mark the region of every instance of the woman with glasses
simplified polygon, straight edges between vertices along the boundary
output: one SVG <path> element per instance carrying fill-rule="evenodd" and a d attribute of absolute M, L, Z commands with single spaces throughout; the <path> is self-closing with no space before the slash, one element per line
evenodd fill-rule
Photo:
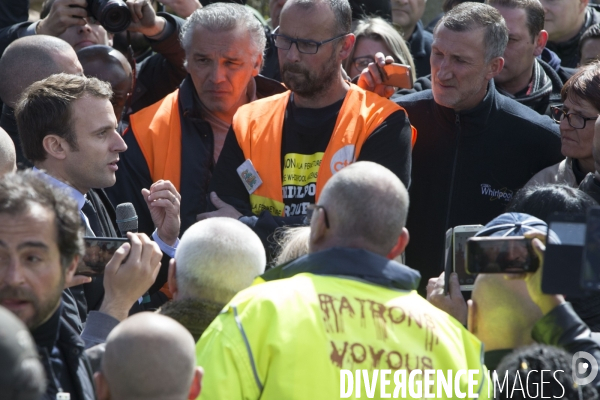
<path fill-rule="evenodd" d="M 600 62 L 595 62 L 581 68 L 567 81 L 562 89 L 561 94 L 563 105 L 551 107 L 551 115 L 555 122 L 559 123 L 562 143 L 561 150 L 566 159 L 558 164 L 548 167 L 537 174 L 528 182 L 526 186 L 552 183 L 563 184 L 573 187 L 578 187 L 587 174 L 594 171 L 594 161 L 592 153 L 595 123 L 600 113 Z"/>
<path fill-rule="evenodd" d="M 395 63 L 407 65 L 411 67 L 413 83 L 415 79 L 415 69 L 413 60 L 407 45 L 401 35 L 389 24 L 384 19 L 377 17 L 372 18 L 366 18 L 359 21 L 354 31 L 356 39 L 355 45 L 350 55 L 344 62 L 344 68 L 349 77 L 353 78 L 360 74 L 367 67 L 369 63 L 374 62 L 375 53 L 381 52 L 386 56 L 392 56 Z"/>

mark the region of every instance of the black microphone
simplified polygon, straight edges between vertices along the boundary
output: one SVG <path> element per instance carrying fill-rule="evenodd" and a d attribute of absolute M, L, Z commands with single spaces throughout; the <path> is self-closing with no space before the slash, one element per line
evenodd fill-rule
<path fill-rule="evenodd" d="M 127 237 L 127 232 L 138 233 L 138 217 L 135 209 L 132 203 L 121 203 L 116 208 L 116 222 L 122 237 Z"/>
<path fill-rule="evenodd" d="M 127 238 L 127 232 L 138 233 L 138 217 L 134 207 L 132 203 L 121 203 L 116 208 L 116 221 L 117 225 L 122 237 Z M 143 296 L 142 304 L 149 303 L 151 299 L 148 291 Z"/>

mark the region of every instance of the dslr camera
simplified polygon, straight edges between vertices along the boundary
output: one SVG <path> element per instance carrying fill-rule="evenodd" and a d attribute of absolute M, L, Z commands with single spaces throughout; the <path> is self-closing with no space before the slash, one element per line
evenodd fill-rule
<path fill-rule="evenodd" d="M 123 0 L 88 0 L 87 12 L 94 18 L 110 33 L 115 33 L 123 31 L 127 29 L 131 22 L 131 14 L 127 5 Z"/>

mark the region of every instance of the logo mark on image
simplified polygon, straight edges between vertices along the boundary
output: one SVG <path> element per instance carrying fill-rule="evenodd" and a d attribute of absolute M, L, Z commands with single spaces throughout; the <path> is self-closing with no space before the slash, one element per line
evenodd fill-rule
<path fill-rule="evenodd" d="M 590 354 L 586 352 L 581 351 L 574 354 L 572 360 L 572 371 L 573 381 L 580 386 L 586 385 L 592 382 L 596 377 L 598 373 L 598 363 L 596 359 Z M 582 361 L 583 358 L 586 361 Z M 586 377 L 585 374 L 589 374 Z"/>

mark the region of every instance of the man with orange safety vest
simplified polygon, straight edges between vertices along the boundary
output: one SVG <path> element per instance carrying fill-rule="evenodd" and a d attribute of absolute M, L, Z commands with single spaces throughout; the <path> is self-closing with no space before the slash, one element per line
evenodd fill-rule
<path fill-rule="evenodd" d="M 121 158 L 117 175 L 117 182 L 108 195 L 117 203 L 126 201 L 133 203 L 138 213 L 140 232 L 153 232 L 153 222 L 141 193 L 141 189 L 159 180 L 169 180 L 181 195 L 181 234 L 196 221 L 196 216 L 206 210 L 207 191 L 215 163 L 219 156 L 233 117 L 239 105 L 286 90 L 279 82 L 258 75 L 262 64 L 262 56 L 266 41 L 264 28 L 249 9 L 239 4 L 227 3 L 215 3 L 193 12 L 181 29 L 181 46 L 185 50 L 188 75 L 177 90 L 154 104 L 130 115 L 130 125 L 122 137 L 129 148 Z"/>
<path fill-rule="evenodd" d="M 302 224 L 309 204 L 316 202 L 323 186 L 331 176 L 349 164 L 361 160 L 377 162 L 396 174 L 407 187 L 410 182 L 411 160 L 411 146 L 416 138 L 416 132 L 411 126 L 403 108 L 373 93 L 367 92 L 345 81 L 340 72 L 340 64 L 349 54 L 355 42 L 351 29 L 351 8 L 347 1 L 315 0 L 311 2 L 288 1 L 281 12 L 280 26 L 273 34 L 273 41 L 278 50 L 282 79 L 289 91 L 250 103 L 239 108 L 234 118 L 214 173 L 211 185 L 211 201 L 217 210 L 199 215 L 199 219 L 220 216 L 238 218 L 254 228 L 266 245 L 268 237 L 277 226 Z"/>

